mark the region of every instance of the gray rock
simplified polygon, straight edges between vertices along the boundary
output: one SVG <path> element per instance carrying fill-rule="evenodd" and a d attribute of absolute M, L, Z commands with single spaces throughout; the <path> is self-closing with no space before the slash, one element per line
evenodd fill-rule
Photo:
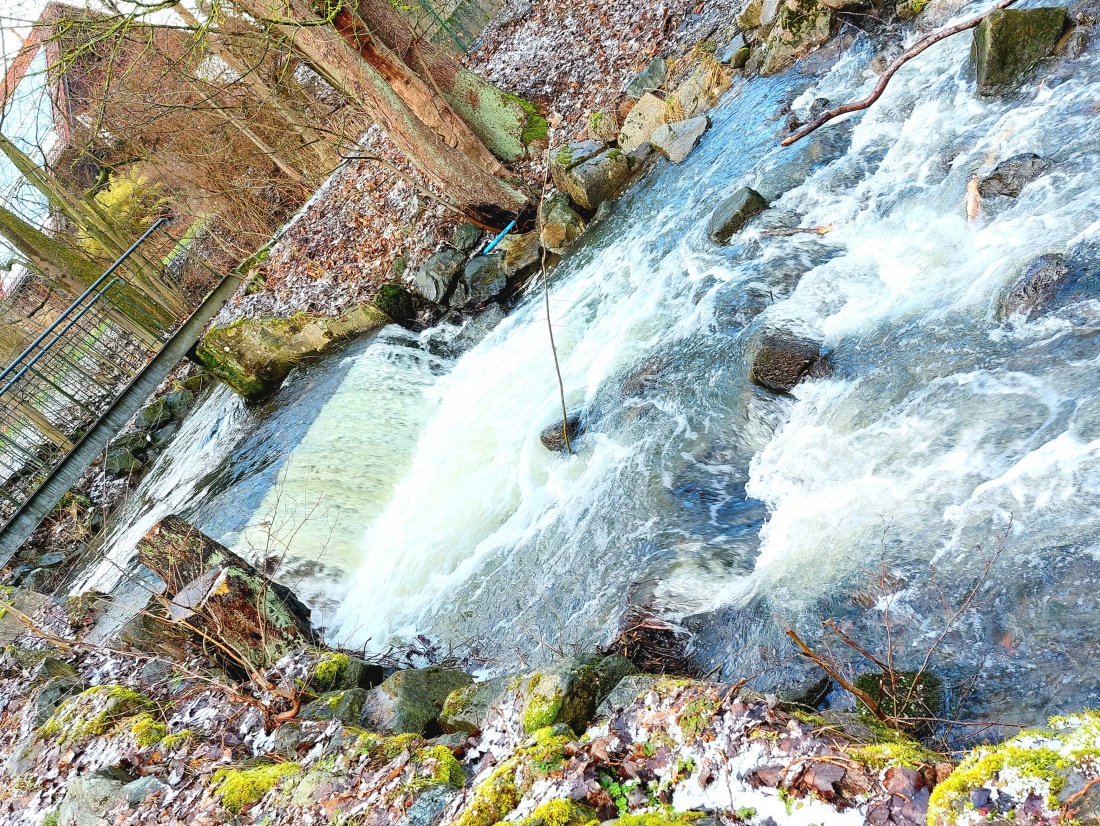
<path fill-rule="evenodd" d="M 540 240 L 542 246 L 555 253 L 562 253 L 584 232 L 586 225 L 582 218 L 572 209 L 568 196 L 561 192 L 554 192 L 542 202 L 539 212 Z"/>
<path fill-rule="evenodd" d="M 164 398 L 173 419 L 178 420 L 182 418 L 192 406 L 195 400 L 195 394 L 186 388 L 179 388 L 167 394 Z"/>
<path fill-rule="evenodd" d="M 651 143 L 655 149 L 673 163 L 682 163 L 694 149 L 711 124 L 706 116 L 700 116 L 689 120 L 666 124 L 659 127 L 654 131 L 651 137 Z"/>
<path fill-rule="evenodd" d="M 125 785 L 120 789 L 121 795 L 132 808 L 141 804 L 154 794 L 168 790 L 169 786 L 154 776 L 145 776 Z"/>
<path fill-rule="evenodd" d="M 738 32 L 723 49 L 721 54 L 720 61 L 725 64 L 731 64 L 734 59 L 742 49 L 747 49 L 747 43 L 743 33 Z"/>
<path fill-rule="evenodd" d="M 647 141 L 640 144 L 627 154 L 627 158 L 631 171 L 634 172 L 651 158 L 653 154 L 653 149 L 652 144 Z"/>
<path fill-rule="evenodd" d="M 162 448 L 168 444 L 175 436 L 179 430 L 179 424 L 172 422 L 155 430 L 151 435 L 151 446 L 155 448 Z"/>
<path fill-rule="evenodd" d="M 172 419 L 173 414 L 166 398 L 161 398 L 144 408 L 138 413 L 135 424 L 140 430 L 153 430 L 164 425 Z"/>
<path fill-rule="evenodd" d="M 836 20 L 835 14 L 831 8 L 818 0 L 793 0 L 780 5 L 765 45 L 760 70 L 763 75 L 775 74 L 787 68 L 799 57 L 811 49 L 824 43 L 832 38 Z"/>
<path fill-rule="evenodd" d="M 1060 255 L 1047 254 L 1039 257 L 1030 263 L 1026 271 L 1011 287 L 1001 302 L 999 317 L 1002 321 L 1013 315 L 1018 314 L 1028 319 L 1047 308 L 1054 299 L 1059 289 L 1070 277 L 1071 269 L 1067 263 Z"/>
<path fill-rule="evenodd" d="M 413 733 L 424 734 L 437 722 L 444 702 L 453 691 L 472 683 L 472 678 L 462 671 L 437 667 L 398 671 L 379 686 L 369 692 L 362 708 L 362 723 L 367 729 L 389 734 Z"/>
<path fill-rule="evenodd" d="M 360 687 L 346 690 L 330 692 L 323 694 L 316 700 L 302 707 L 298 715 L 299 719 L 306 721 L 319 721 L 338 720 L 347 724 L 355 724 L 360 720 L 362 708 L 368 692 Z"/>
<path fill-rule="evenodd" d="M 639 99 L 625 119 L 619 134 L 618 143 L 623 152 L 631 153 L 642 144 L 649 142 L 653 131 L 664 122 L 667 110 L 667 106 L 665 102 L 652 93 L 646 93 Z"/>
<path fill-rule="evenodd" d="M 619 655 L 604 657 L 593 655 L 556 665 L 525 677 L 517 688 L 523 707 L 523 722 L 525 730 L 529 734 L 548 726 L 563 725 L 571 727 L 573 731 L 583 731 L 592 718 L 598 706 L 621 680 L 636 671 L 628 659 Z"/>
<path fill-rule="evenodd" d="M 104 461 L 104 469 L 110 475 L 117 477 L 125 476 L 140 471 L 144 466 L 142 461 L 136 457 L 130 449 L 123 447 L 109 448 Z"/>
<path fill-rule="evenodd" d="M 467 263 L 462 281 L 463 291 L 456 290 L 450 305 L 457 307 L 469 304 L 481 304 L 495 297 L 504 290 L 507 284 L 507 276 L 502 268 L 502 257 L 499 253 L 476 256 Z M 459 302 L 460 291 L 463 299 Z"/>
<path fill-rule="evenodd" d="M 661 678 L 653 675 L 632 675 L 623 678 L 600 704 L 596 712 L 596 719 L 604 719 L 613 716 L 649 692 L 660 682 Z"/>
<path fill-rule="evenodd" d="M 614 195 L 630 175 L 630 167 L 627 158 L 621 149 L 605 149 L 581 162 L 567 167 L 556 164 L 551 164 L 551 172 L 554 182 L 558 189 L 569 195 L 573 202 L 587 210 L 594 210 L 603 202 Z"/>
<path fill-rule="evenodd" d="M 807 339 L 785 332 L 765 332 L 753 350 L 750 372 L 750 378 L 752 382 L 769 390 L 780 393 L 788 392 L 808 374 L 820 356 L 820 345 Z"/>
<path fill-rule="evenodd" d="M 583 163 L 598 155 L 606 149 L 606 145 L 603 141 L 588 140 L 569 143 L 562 146 L 550 155 L 549 165 L 552 178 L 556 181 L 558 175 Z"/>
<path fill-rule="evenodd" d="M 312 738 L 304 734 L 301 723 L 296 720 L 291 720 L 278 727 L 272 735 L 273 745 L 272 752 L 296 761 L 300 755 L 299 749 L 303 744 L 312 743 Z"/>
<path fill-rule="evenodd" d="M 401 819 L 397 822 L 397 826 L 433 826 L 440 822 L 445 811 L 452 802 L 461 793 L 449 784 L 432 785 L 422 793 L 405 812 Z"/>
<path fill-rule="evenodd" d="M 460 251 L 466 253 L 471 252 L 477 245 L 483 234 L 483 230 L 472 224 L 467 222 L 457 226 L 453 231 L 451 241 L 452 245 Z"/>
<path fill-rule="evenodd" d="M 1017 197 L 1026 185 L 1046 174 L 1052 166 L 1052 162 L 1032 153 L 1024 153 L 1007 159 L 996 166 L 991 174 L 981 179 L 978 185 L 978 191 L 983 197 L 998 196 Z"/>
<path fill-rule="evenodd" d="M 546 449 L 555 452 L 562 452 L 566 450 L 566 441 L 561 420 L 548 426 L 540 433 L 540 440 Z M 565 429 L 568 435 L 570 446 L 574 446 L 576 441 L 584 432 L 580 415 L 574 413 L 567 416 Z"/>
<path fill-rule="evenodd" d="M 467 320 L 460 333 L 455 337 L 454 344 L 459 350 L 464 351 L 473 347 L 486 337 L 506 316 L 504 309 L 498 304 L 492 303 L 476 316 Z"/>
<path fill-rule="evenodd" d="M 69 780 L 64 797 L 58 810 L 57 826 L 108 826 L 115 821 L 106 817 L 107 813 L 122 799 L 123 782 L 102 771 L 91 774 L 77 776 Z"/>
<path fill-rule="evenodd" d="M 667 76 L 667 63 L 662 57 L 654 57 L 626 86 L 624 92 L 627 96 L 638 99 L 642 98 L 645 93 L 661 89 Z"/>
<path fill-rule="evenodd" d="M 972 43 L 971 56 L 975 71 L 978 95 L 986 96 L 1005 94 L 1018 88 L 1041 62 L 1052 54 L 1064 27 L 1067 15 L 1065 6 L 1022 9 L 1005 9 L 992 12 L 976 29 Z"/>
<path fill-rule="evenodd" d="M 604 143 L 613 142 L 617 137 L 620 126 L 616 112 L 612 110 L 598 110 L 591 113 L 588 120 L 588 131 L 591 139 Z"/>
<path fill-rule="evenodd" d="M 438 304 L 443 303 L 449 295 L 465 264 L 465 255 L 453 249 L 443 249 L 431 256 L 417 272 L 414 279 L 417 292 L 426 300 Z"/>
<path fill-rule="evenodd" d="M 35 562 L 38 566 L 45 567 L 52 567 L 64 562 L 67 558 L 67 554 L 60 552 L 51 552 L 42 555 L 36 558 Z"/>
<path fill-rule="evenodd" d="M 82 692 L 86 686 L 78 677 L 64 676 L 49 680 L 38 691 L 35 697 L 34 725 L 39 728 L 48 720 L 65 700 Z"/>
<path fill-rule="evenodd" d="M 323 676 L 319 676 L 316 669 L 307 683 L 307 689 L 315 694 L 359 688 L 370 689 L 384 681 L 384 675 L 382 667 L 348 655 L 342 655 L 339 660 L 334 659 L 328 660 L 329 667 L 319 668 Z M 343 665 L 333 672 L 331 664 Z M 323 657 L 318 664 L 322 665 L 327 661 Z"/>
<path fill-rule="evenodd" d="M 709 222 L 708 233 L 711 240 L 718 244 L 726 244 L 735 233 L 739 232 L 750 219 L 768 208 L 768 203 L 759 193 L 748 187 L 742 187 L 735 192 L 716 209 Z"/>
<path fill-rule="evenodd" d="M 491 708 L 502 695 L 514 678 L 508 677 L 500 677 L 473 684 L 457 689 L 449 695 L 443 706 L 439 719 L 440 726 L 444 732 L 472 734 L 482 730 Z"/>

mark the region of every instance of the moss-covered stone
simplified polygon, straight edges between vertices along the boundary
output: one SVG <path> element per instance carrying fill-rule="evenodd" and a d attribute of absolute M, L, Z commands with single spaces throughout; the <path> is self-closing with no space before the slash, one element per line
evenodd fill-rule
<path fill-rule="evenodd" d="M 138 716 L 131 724 L 131 732 L 137 745 L 142 748 L 151 747 L 161 742 L 167 734 L 167 726 L 146 713 Z"/>
<path fill-rule="evenodd" d="M 416 315 L 415 302 L 410 292 L 397 284 L 386 284 L 379 288 L 372 301 L 375 307 L 389 317 L 393 322 L 406 327 L 414 322 Z"/>
<path fill-rule="evenodd" d="M 490 680 L 461 687 L 451 693 L 443 704 L 439 719 L 442 730 L 448 733 L 463 732 L 472 734 L 482 729 L 492 706 L 501 698 L 511 680 L 509 677 L 498 677 Z"/>
<path fill-rule="evenodd" d="M 62 741 L 78 741 L 88 737 L 104 735 L 109 732 L 121 721 L 156 709 L 156 704 L 149 698 L 129 688 L 119 685 L 105 685 L 91 688 L 65 701 L 41 728 L 40 733 L 47 737 L 57 737 Z"/>
<path fill-rule="evenodd" d="M 992 12 L 976 29 L 972 45 L 971 57 L 975 68 L 978 94 L 986 96 L 1004 94 L 1017 88 L 1039 64 L 1044 59 L 1051 55 L 1065 25 L 1067 13 L 1065 6 L 1022 9 L 1005 9 Z"/>
<path fill-rule="evenodd" d="M 558 723 L 566 724 L 578 731 L 582 730 L 592 718 L 598 705 L 624 677 L 634 673 L 633 665 L 623 657 L 616 655 L 609 657 L 590 656 L 530 675 L 521 681 L 518 689 L 523 697 L 523 719 L 525 730 L 530 733 Z"/>
<path fill-rule="evenodd" d="M 254 401 L 261 400 L 275 392 L 292 369 L 316 359 L 342 341 L 380 329 L 391 322 L 391 317 L 372 303 L 364 303 L 338 317 L 330 318 L 298 314 L 289 318 L 245 319 L 225 325 L 213 325 L 194 349 L 194 358 L 207 372 L 247 399 Z M 396 314 L 404 304 L 391 295 L 394 301 L 386 304 Z"/>
<path fill-rule="evenodd" d="M 471 683 L 473 679 L 462 671 L 437 667 L 400 671 L 392 675 L 379 686 L 369 692 L 362 710 L 362 722 L 370 729 L 389 734 L 422 734 L 430 730 L 437 722 L 444 703 L 452 692 Z"/>
<path fill-rule="evenodd" d="M 235 814 L 260 800 L 284 778 L 301 773 L 301 768 L 297 763 L 285 762 L 244 769 L 223 769 L 214 773 L 212 780 L 213 794 L 220 799 L 221 805 L 230 812 Z"/>
<path fill-rule="evenodd" d="M 791 65 L 797 58 L 811 49 L 828 41 L 833 36 L 836 20 L 833 10 L 821 0 L 786 0 L 781 3 L 766 42 L 761 71 L 763 75 L 776 74 Z"/>
<path fill-rule="evenodd" d="M 363 704 L 367 694 L 366 690 L 359 688 L 330 692 L 322 695 L 315 701 L 303 706 L 299 714 L 300 719 L 308 721 L 324 721 L 336 719 L 346 723 L 355 723 L 359 721 Z"/>

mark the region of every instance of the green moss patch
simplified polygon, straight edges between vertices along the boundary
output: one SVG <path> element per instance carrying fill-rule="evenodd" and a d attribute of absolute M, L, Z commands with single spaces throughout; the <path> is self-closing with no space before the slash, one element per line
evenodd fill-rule
<path fill-rule="evenodd" d="M 268 765 L 247 769 L 223 769 L 216 772 L 212 777 L 213 792 L 220 800 L 222 806 L 230 812 L 235 814 L 260 800 L 284 778 L 299 774 L 302 769 L 298 764 L 288 762 Z"/>
<path fill-rule="evenodd" d="M 61 741 L 76 740 L 106 734 L 122 720 L 156 710 L 156 704 L 148 698 L 124 686 L 112 685 L 93 687 L 65 701 L 41 728 L 40 733 L 45 736 L 58 736 Z"/>

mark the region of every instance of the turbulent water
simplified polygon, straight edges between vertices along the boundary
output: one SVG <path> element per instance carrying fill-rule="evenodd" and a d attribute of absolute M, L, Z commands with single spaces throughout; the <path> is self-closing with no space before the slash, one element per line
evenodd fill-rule
<path fill-rule="evenodd" d="M 814 98 L 847 101 L 870 91 L 877 43 L 860 38 L 825 68 L 746 82 L 727 95 L 699 149 L 679 168 L 661 162 L 557 269 L 549 305 L 568 405 L 583 414 L 587 430 L 570 457 L 547 453 L 538 434 L 561 413 L 541 291 L 533 293 L 472 350 L 448 327 L 417 336 L 393 330 L 293 379 L 274 404 L 251 412 L 220 390 L 197 411 L 114 527 L 112 556 L 97 576 L 112 577 L 142 531 L 168 509 L 181 511 L 204 529 L 259 559 L 283 558 L 282 577 L 312 599 L 331 640 L 376 648 L 417 633 L 472 649 L 487 661 L 533 661 L 609 639 L 628 599 L 656 607 L 696 630 L 701 657 L 768 688 L 795 669 L 784 627 L 816 639 L 821 617 L 834 616 L 869 647 L 885 653 L 884 606 L 899 661 L 919 663 L 991 559 L 987 584 L 935 649 L 935 665 L 956 685 L 983 671 L 974 714 L 1021 718 L 1100 702 L 1100 680 L 1090 666 L 1099 652 L 1097 554 L 1100 549 L 1100 285 L 1099 68 L 1095 52 L 1047 66 L 1044 77 L 1013 98 L 981 99 L 974 95 L 967 33 L 931 48 L 897 75 L 879 103 L 853 122 L 833 124 L 795 147 L 780 149 L 788 107 L 804 118 Z M 833 372 L 779 398 L 748 383 L 750 345 L 765 327 L 800 331 L 824 340 Z M 1050 311 L 1032 320 L 997 321 L 998 300 L 1033 258 L 1050 251 L 1069 256 L 1079 275 Z M 1020 152 L 1035 152 L 1057 163 L 1015 200 L 985 201 L 980 217 L 967 221 L 967 179 Z M 773 206 L 728 248 L 707 241 L 705 222 L 723 195 L 744 184 L 763 192 Z M 776 233 L 791 227 L 832 227 L 825 235 Z"/>

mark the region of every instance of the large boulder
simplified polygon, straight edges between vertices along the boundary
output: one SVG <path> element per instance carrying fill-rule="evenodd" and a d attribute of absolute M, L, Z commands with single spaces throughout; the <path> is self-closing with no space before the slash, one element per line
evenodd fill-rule
<path fill-rule="evenodd" d="M 361 718 L 362 707 L 367 696 L 367 691 L 361 688 L 352 688 L 346 690 L 330 692 L 323 694 L 316 700 L 303 706 L 298 715 L 298 719 L 306 721 L 323 721 L 338 720 L 344 724 L 357 725 Z"/>
<path fill-rule="evenodd" d="M 603 202 L 614 195 L 630 175 L 630 165 L 622 150 L 613 148 L 604 149 L 579 161 L 569 160 L 573 156 L 565 152 L 566 146 L 551 165 L 551 174 L 557 188 L 569 195 L 573 202 L 585 209 L 594 210 Z"/>
<path fill-rule="evenodd" d="M 784 0 L 780 3 L 766 43 L 761 67 L 761 75 L 775 74 L 787 68 L 800 56 L 831 39 L 835 28 L 836 18 L 833 9 L 819 0 Z"/>
<path fill-rule="evenodd" d="M 362 723 L 369 730 L 390 734 L 426 734 L 436 725 L 446 700 L 456 690 L 472 683 L 472 678 L 463 671 L 438 667 L 400 671 L 392 675 L 381 685 L 369 692 L 362 706 Z"/>
<path fill-rule="evenodd" d="M 431 256 L 416 272 L 414 280 L 417 291 L 425 300 L 437 304 L 443 304 L 450 295 L 455 283 L 465 266 L 466 257 L 463 253 L 453 249 L 445 248 Z"/>
<path fill-rule="evenodd" d="M 485 681 L 471 684 L 455 690 L 447 698 L 442 707 L 438 722 L 445 733 L 463 732 L 472 734 L 482 730 L 492 708 L 503 695 L 513 680 L 509 677 L 499 677 Z"/>
<path fill-rule="evenodd" d="M 1045 159 L 1033 153 L 1024 153 L 1010 158 L 998 164 L 990 174 L 979 181 L 978 190 L 983 197 L 1000 196 L 1016 198 L 1026 185 L 1046 174 L 1053 165 L 1051 161 Z"/>
<path fill-rule="evenodd" d="M 660 57 L 655 57 L 636 75 L 629 81 L 624 90 L 624 94 L 633 98 L 640 99 L 647 93 L 662 89 L 668 72 L 666 61 Z"/>
<path fill-rule="evenodd" d="M 539 210 L 540 243 L 554 253 L 562 253 L 583 233 L 586 227 L 583 220 L 570 205 L 569 197 L 561 192 L 554 192 L 543 201 Z"/>
<path fill-rule="evenodd" d="M 1065 6 L 1022 9 L 1005 9 L 992 12 L 976 29 L 972 44 L 971 54 L 976 76 L 978 94 L 985 96 L 999 95 L 1015 90 L 1044 59 L 1052 54 L 1065 25 L 1067 14 Z"/>
<path fill-rule="evenodd" d="M 265 668 L 284 656 L 314 642 L 309 609 L 286 587 L 271 581 L 242 558 L 174 514 L 157 523 L 138 543 L 138 559 L 165 583 L 166 607 L 157 615 L 145 619 L 157 627 L 147 637 L 154 648 L 161 639 L 171 642 L 173 635 L 189 638 L 209 657 L 233 673 Z"/>
<path fill-rule="evenodd" d="M 651 93 L 646 93 L 636 103 L 624 120 L 618 139 L 619 148 L 628 154 L 633 152 L 643 144 L 649 142 L 654 130 L 664 122 L 668 108 L 664 100 Z"/>
<path fill-rule="evenodd" d="M 503 272 L 509 277 L 522 277 L 541 267 L 542 251 L 539 231 L 532 231 L 522 235 L 513 234 L 508 236 L 501 241 L 497 248 L 503 255 L 501 266 Z"/>
<path fill-rule="evenodd" d="M 582 731 L 592 718 L 598 706 L 622 679 L 634 673 L 635 669 L 628 659 L 619 655 L 604 657 L 591 655 L 534 673 L 522 679 L 518 689 L 522 706 L 523 724 L 526 732 L 532 733 L 548 726 L 565 723 L 576 731 Z"/>
<path fill-rule="evenodd" d="M 999 310 L 999 317 L 1003 320 L 1018 314 L 1027 319 L 1044 310 L 1053 302 L 1060 287 L 1068 281 L 1071 275 L 1071 268 L 1062 256 L 1055 254 L 1047 254 L 1039 257 L 1030 263 L 1022 276 L 1014 282 L 1002 300 Z"/>
<path fill-rule="evenodd" d="M 720 204 L 711 217 L 708 228 L 708 234 L 713 243 L 726 244 L 732 236 L 741 230 L 750 219 L 768 208 L 768 202 L 761 194 L 748 187 L 742 187 Z"/>
<path fill-rule="evenodd" d="M 777 393 L 788 393 L 808 374 L 820 358 L 820 344 L 787 332 L 765 332 L 754 347 L 751 356 L 750 378 L 753 383 Z"/>
<path fill-rule="evenodd" d="M 343 653 L 335 652 L 327 652 L 321 656 L 307 680 L 306 688 L 314 694 L 358 688 L 368 689 L 380 684 L 384 679 L 382 667 Z"/>
<path fill-rule="evenodd" d="M 302 313 L 286 318 L 245 319 L 229 324 L 219 324 L 211 327 L 194 349 L 192 357 L 207 372 L 250 401 L 258 401 L 268 397 L 278 390 L 291 370 L 320 357 L 342 341 L 377 330 L 391 323 L 392 318 L 368 301 L 337 317 L 316 317 Z"/>
<path fill-rule="evenodd" d="M 683 162 L 698 144 L 701 138 L 710 126 L 709 120 L 705 115 L 688 120 L 665 124 L 657 128 L 651 136 L 651 144 L 659 153 L 675 164 Z"/>
<path fill-rule="evenodd" d="M 115 817 L 108 818 L 107 813 L 125 797 L 122 791 L 125 784 L 109 772 L 96 772 L 91 774 L 77 776 L 68 781 L 65 795 L 57 812 L 56 826 L 109 826 L 115 822 Z"/>

